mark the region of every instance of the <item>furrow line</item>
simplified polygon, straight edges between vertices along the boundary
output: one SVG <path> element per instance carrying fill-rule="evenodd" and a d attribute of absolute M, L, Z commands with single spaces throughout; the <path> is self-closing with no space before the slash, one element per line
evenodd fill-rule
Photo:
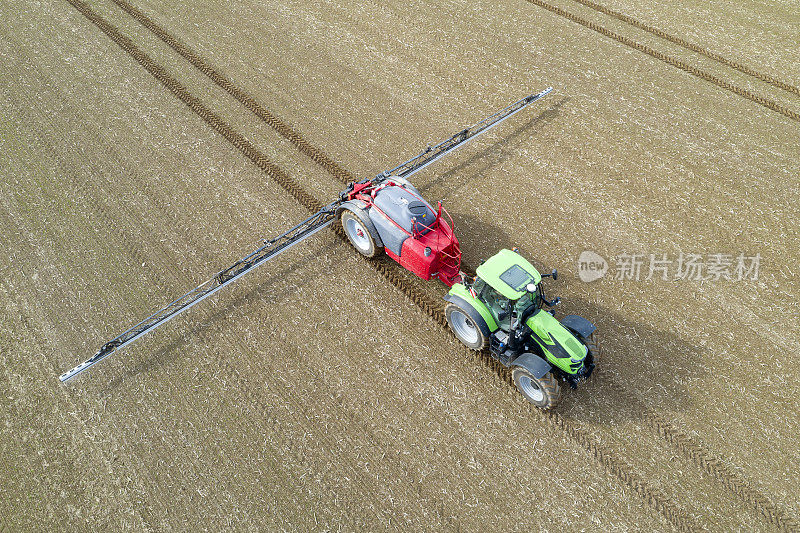
<path fill-rule="evenodd" d="M 800 96 L 800 88 L 787 83 L 767 74 L 762 73 L 737 61 L 731 60 L 715 52 L 709 50 L 684 39 L 667 33 L 662 30 L 646 24 L 632 17 L 606 7 L 590 0 L 572 0 L 580 4 L 629 24 L 673 43 L 700 54 L 727 66 L 779 88 Z"/>
<path fill-rule="evenodd" d="M 793 120 L 800 122 L 800 114 L 774 101 L 758 95 L 746 89 L 742 88 L 680 60 L 670 56 L 606 28 L 596 23 L 573 14 L 561 8 L 552 5 L 542 0 L 526 0 L 527 2 L 543 8 L 551 12 L 603 35 L 632 48 L 642 52 L 728 91 L 743 97 Z"/>

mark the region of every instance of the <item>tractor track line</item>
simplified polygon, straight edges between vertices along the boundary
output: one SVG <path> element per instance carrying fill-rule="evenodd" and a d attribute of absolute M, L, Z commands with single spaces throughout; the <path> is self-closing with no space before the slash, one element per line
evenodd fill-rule
<path fill-rule="evenodd" d="M 119 8 L 123 10 L 213 81 L 217 85 L 228 93 L 258 117 L 299 149 L 302 153 L 306 155 L 344 183 L 356 180 L 355 176 L 343 168 L 324 152 L 308 142 L 296 131 L 292 127 L 259 104 L 256 100 L 224 76 L 141 11 L 125 0 L 112 0 Z"/>
<path fill-rule="evenodd" d="M 613 389 L 641 406 L 647 423 L 660 437 L 676 448 L 698 466 L 711 475 L 759 514 L 785 531 L 800 531 L 800 523 L 758 490 L 748 481 L 740 476 L 702 443 L 666 420 L 658 413 L 609 376 L 606 380 Z M 263 121 L 341 182 L 346 184 L 358 178 L 337 163 L 321 149 L 314 146 L 292 127 L 258 103 L 253 97 L 232 82 L 145 14 L 125 0 L 112 0 L 122 9 L 207 76 Z M 378 261 L 372 264 L 388 279 L 401 290 L 430 316 L 446 329 L 447 324 L 440 303 L 416 292 Z M 485 353 L 480 359 L 512 386 L 510 374 L 504 375 L 505 367 Z M 465 270 L 475 272 L 464 264 Z"/>
<path fill-rule="evenodd" d="M 95 13 L 85 4 L 79 0 L 66 0 L 124 50 L 130 54 L 135 60 L 176 96 L 187 105 L 202 119 L 225 138 L 298 201 L 304 207 L 311 212 L 317 212 L 323 205 L 301 188 L 281 169 L 275 165 L 241 135 L 235 131 L 218 116 L 206 108 L 197 98 L 193 96 L 162 67 L 142 52 L 126 37 Z M 354 471 L 353 475 L 362 479 L 363 486 L 369 486 L 370 482 L 358 471 Z M 137 258 L 142 257 L 135 248 L 131 250 Z M 339 238 L 346 239 L 344 233 L 340 231 Z M 147 524 L 152 526 L 152 521 Z"/>
<path fill-rule="evenodd" d="M 209 110 L 201 101 L 192 95 L 160 65 L 144 53 L 115 27 L 97 14 L 81 0 L 65 0 L 119 46 L 201 118 L 280 185 L 311 213 L 316 211 L 323 205 L 299 186 L 239 133 L 235 131 L 217 115 Z M 625 461 L 616 458 L 589 435 L 555 413 L 537 412 L 536 416 L 573 439 L 576 444 L 583 448 L 610 473 L 639 495 L 679 531 L 695 531 L 699 529 L 698 525 L 690 515 L 657 487 L 653 487 L 639 477 Z M 393 285 L 406 295 L 442 327 L 446 328 L 446 320 L 439 302 L 418 292 L 397 275 L 385 259 L 381 261 L 364 261 L 371 265 Z M 471 355 L 484 361 L 492 368 L 498 369 L 498 362 L 483 353 Z M 334 231 L 341 241 L 347 239 L 340 227 Z M 498 372 L 507 382 L 511 376 Z"/>
<path fill-rule="evenodd" d="M 800 88 L 787 83 L 767 74 L 762 73 L 752 68 L 718 54 L 684 39 L 667 33 L 662 30 L 646 24 L 630 16 L 597 3 L 590 0 L 572 0 L 598 12 L 605 14 L 636 27 L 689 50 L 700 54 L 747 75 L 751 76 L 776 87 L 800 96 Z"/>
<path fill-rule="evenodd" d="M 324 205 L 304 190 L 281 169 L 271 161 L 247 139 L 232 128 L 217 115 L 209 110 L 198 98 L 194 96 L 159 64 L 139 49 L 132 41 L 104 19 L 99 16 L 86 4 L 80 0 L 65 0 L 105 34 L 162 84 L 166 88 L 183 102 L 199 117 L 232 144 L 257 166 L 280 185 L 305 208 L 316 213 Z"/>
<path fill-rule="evenodd" d="M 735 471 L 718 456 L 708 449 L 700 442 L 673 424 L 628 391 L 616 380 L 609 376 L 605 380 L 611 389 L 622 395 L 631 398 L 633 402 L 642 408 L 644 422 L 662 438 L 679 450 L 696 465 L 713 477 L 728 490 L 735 495 L 774 526 L 782 531 L 791 532 L 800 532 L 800 522 L 788 514 L 784 508 L 776 504 Z"/>
<path fill-rule="evenodd" d="M 800 114 L 774 101 L 758 95 L 746 89 L 742 88 L 680 60 L 670 56 L 606 28 L 596 23 L 573 14 L 561 8 L 550 4 L 542 0 L 524 0 L 527 2 L 545 9 L 553 13 L 585 27 L 636 50 L 640 51 L 688 73 L 756 103 L 764 107 L 800 123 Z"/>
<path fill-rule="evenodd" d="M 761 515 L 777 526 L 788 531 L 800 531 L 800 525 L 747 481 L 739 476 L 718 457 L 701 443 L 667 421 L 633 394 L 615 381 L 608 380 L 613 389 L 641 405 L 648 425 L 662 438 L 675 447 L 693 462 L 709 473 Z M 250 95 L 232 82 L 145 14 L 125 0 L 112 0 L 122 9 L 207 76 L 216 84 L 235 98 L 258 117 L 344 184 L 357 180 L 355 176 L 337 163 L 321 149 L 314 146 L 288 124 L 267 110 Z M 419 301 L 423 295 L 409 293 L 404 289 L 400 289 L 430 316 L 446 327 L 446 320 L 438 302 L 428 301 L 421 305 Z M 492 358 L 484 355 L 483 359 L 499 376 L 506 369 Z M 394 275 L 387 270 L 380 273 L 386 277 Z M 504 377 L 508 384 L 512 385 L 510 374 Z M 381 264 L 376 268 L 384 268 Z"/>

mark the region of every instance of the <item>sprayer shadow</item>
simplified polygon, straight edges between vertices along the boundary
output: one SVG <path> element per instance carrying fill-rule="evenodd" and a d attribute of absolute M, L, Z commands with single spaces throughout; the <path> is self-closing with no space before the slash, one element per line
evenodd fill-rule
<path fill-rule="evenodd" d="M 570 97 L 564 97 L 545 110 L 531 118 L 507 135 L 450 168 L 444 172 L 420 184 L 418 188 L 426 198 L 431 195 L 452 196 L 460 190 L 466 187 L 476 180 L 483 178 L 494 168 L 500 165 L 515 154 L 525 142 L 538 135 L 537 129 L 542 127 L 555 120 L 560 116 L 562 107 L 569 101 Z"/>
<path fill-rule="evenodd" d="M 282 300 L 318 277 L 326 275 L 326 267 L 316 258 L 332 253 L 333 249 L 343 244 L 329 235 L 326 242 L 316 254 L 303 256 L 259 282 L 257 274 L 231 291 L 222 292 L 209 301 L 209 306 L 190 311 L 183 317 L 178 318 L 170 333 L 169 327 L 155 334 L 171 339 L 166 344 L 162 341 L 158 349 L 131 367 L 120 373 L 103 386 L 100 392 L 101 397 L 108 397 L 114 391 L 123 386 L 130 380 L 146 373 L 151 373 L 182 359 L 199 353 L 187 350 L 181 356 L 180 348 L 199 344 L 204 347 L 203 339 L 210 338 L 209 344 L 213 344 L 215 338 L 229 334 L 235 335 L 235 321 L 230 320 L 230 316 L 235 313 L 246 313 L 258 306 L 265 306 Z M 132 347 L 130 354 L 136 357 L 135 352 L 145 352 L 149 343 L 145 342 L 141 348 Z M 187 318 L 191 325 L 186 327 Z M 242 290 L 242 286 L 247 286 L 247 290 Z"/>

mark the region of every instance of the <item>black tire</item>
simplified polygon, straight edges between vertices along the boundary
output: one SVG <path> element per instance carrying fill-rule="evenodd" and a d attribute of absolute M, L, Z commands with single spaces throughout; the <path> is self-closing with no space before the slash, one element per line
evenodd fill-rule
<path fill-rule="evenodd" d="M 579 336 L 577 338 L 588 348 L 589 352 L 592 356 L 592 361 L 596 366 L 601 358 L 601 349 L 598 336 L 595 330 L 588 338 L 584 338 Z"/>
<path fill-rule="evenodd" d="M 488 337 L 482 330 L 466 310 L 462 309 L 459 305 L 452 303 L 448 303 L 445 308 L 445 314 L 449 325 L 455 336 L 466 346 L 474 350 L 482 350 L 488 347 L 489 341 Z"/>
<path fill-rule="evenodd" d="M 371 258 L 376 256 L 383 250 L 377 246 L 364 221 L 352 211 L 346 209 L 342 211 L 340 219 L 342 227 L 350 242 L 357 251 L 366 257 Z"/>
<path fill-rule="evenodd" d="M 512 372 L 513 380 L 517 389 L 530 403 L 539 408 L 545 410 L 555 407 L 561 401 L 561 392 L 559 384 L 551 372 L 549 372 L 540 378 L 536 378 L 526 369 L 522 367 L 515 367 Z"/>

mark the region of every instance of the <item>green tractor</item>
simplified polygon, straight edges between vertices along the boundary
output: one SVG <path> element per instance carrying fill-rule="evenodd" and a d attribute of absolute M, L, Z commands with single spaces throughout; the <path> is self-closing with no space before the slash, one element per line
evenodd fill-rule
<path fill-rule="evenodd" d="M 469 348 L 478 351 L 489 349 L 493 357 L 512 370 L 513 381 L 521 394 L 534 405 L 543 409 L 553 408 L 560 401 L 561 395 L 559 383 L 556 378 L 560 378 L 574 388 L 592 374 L 600 355 L 595 335 L 595 326 L 585 318 L 571 314 L 557 321 L 551 308 L 560 303 L 560 297 L 548 302 L 541 281 L 543 277 L 557 278 L 557 271 L 542 276 L 536 268 L 514 250 L 504 249 L 480 265 L 473 280 L 454 284 L 445 299 L 447 303 L 445 311 L 448 322 L 456 337 Z"/>

